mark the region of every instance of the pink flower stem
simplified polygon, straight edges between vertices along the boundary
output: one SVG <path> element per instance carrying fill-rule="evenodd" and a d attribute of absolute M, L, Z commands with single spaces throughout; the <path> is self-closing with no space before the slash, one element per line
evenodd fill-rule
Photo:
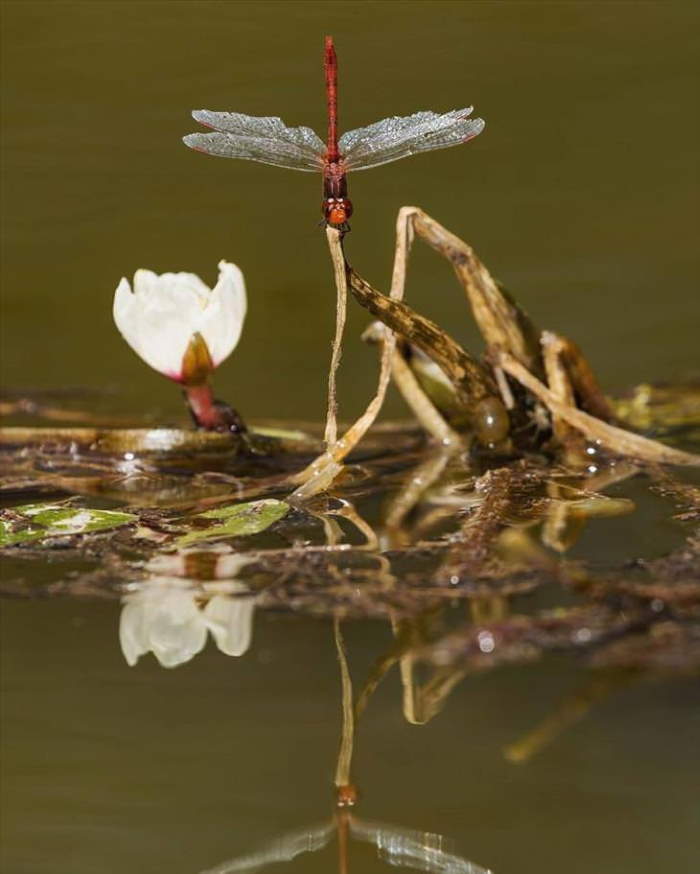
<path fill-rule="evenodd" d="M 195 385 L 183 385 L 187 405 L 194 420 L 197 425 L 208 430 L 216 428 L 218 421 L 218 414 L 214 404 L 214 399 L 212 390 L 208 383 L 203 383 Z"/>
<path fill-rule="evenodd" d="M 238 415 L 232 408 L 220 401 L 215 400 L 210 386 L 206 381 L 196 384 L 183 384 L 185 399 L 195 424 L 205 430 L 231 432 L 236 433 L 245 431 L 245 425 Z"/>

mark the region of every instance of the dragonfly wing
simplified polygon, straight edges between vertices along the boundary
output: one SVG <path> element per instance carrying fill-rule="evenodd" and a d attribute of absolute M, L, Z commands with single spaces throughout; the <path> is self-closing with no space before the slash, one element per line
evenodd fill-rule
<path fill-rule="evenodd" d="M 305 127 L 289 128 L 277 117 L 254 117 L 236 113 L 214 112 L 207 110 L 196 110 L 191 114 L 198 122 L 213 129 L 211 133 L 196 133 L 185 136 L 182 141 L 189 147 L 212 155 L 245 159 L 302 171 L 317 172 L 322 169 L 325 153 L 325 145 L 311 128 Z"/>
<path fill-rule="evenodd" d="M 418 112 L 410 116 L 387 118 L 366 127 L 347 132 L 340 138 L 339 146 L 347 170 L 366 169 L 406 157 L 419 152 L 449 147 L 463 143 L 476 136 L 483 130 L 485 123 L 481 118 L 471 119 L 472 106 L 440 114 L 430 111 Z"/>
<path fill-rule="evenodd" d="M 364 821 L 354 818 L 349 826 L 353 837 L 376 846 L 379 857 L 393 866 L 421 871 L 427 874 L 493 874 L 488 870 L 449 851 L 451 842 L 445 839 L 442 835 L 416 831 L 384 824 Z"/>
<path fill-rule="evenodd" d="M 199 874 L 254 874 L 273 863 L 288 862 L 303 853 L 312 853 L 324 848 L 330 841 L 335 831 L 334 823 L 325 823 L 321 825 L 282 835 L 267 843 L 265 847 L 259 851 L 248 856 L 234 858 L 208 869 Z"/>

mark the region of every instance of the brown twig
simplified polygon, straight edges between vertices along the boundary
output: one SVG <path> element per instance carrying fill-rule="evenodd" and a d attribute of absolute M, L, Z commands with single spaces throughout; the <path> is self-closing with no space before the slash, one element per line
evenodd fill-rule
<path fill-rule="evenodd" d="M 639 459 L 647 462 L 689 466 L 700 466 L 700 456 L 672 448 L 660 443 L 609 424 L 587 413 L 561 401 L 557 396 L 508 353 L 501 352 L 499 356 L 500 364 L 506 372 L 517 380 L 548 407 L 553 415 L 557 416 L 584 434 L 588 439 L 599 442 L 608 449 L 621 455 Z"/>

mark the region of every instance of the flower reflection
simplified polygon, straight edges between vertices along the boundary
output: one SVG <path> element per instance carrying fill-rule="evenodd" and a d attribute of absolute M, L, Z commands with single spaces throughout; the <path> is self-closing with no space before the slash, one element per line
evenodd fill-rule
<path fill-rule="evenodd" d="M 162 577 L 149 579 L 138 591 L 125 596 L 120 619 L 119 636 L 122 651 L 128 664 L 133 667 L 140 657 L 150 651 L 163 667 L 172 668 L 189 661 L 204 648 L 210 631 L 219 650 L 227 655 L 242 656 L 248 649 L 251 642 L 255 597 L 234 594 L 246 590 L 242 584 L 235 582 L 226 583 L 226 592 L 211 595 L 198 589 L 193 589 L 190 582 L 174 577 Z"/>
<path fill-rule="evenodd" d="M 232 597 L 224 595 L 215 595 L 208 603 L 203 611 L 207 627 L 214 638 L 217 646 L 221 652 L 231 656 L 241 656 L 247 651 L 251 643 L 252 631 L 252 620 L 254 608 L 254 598 Z"/>

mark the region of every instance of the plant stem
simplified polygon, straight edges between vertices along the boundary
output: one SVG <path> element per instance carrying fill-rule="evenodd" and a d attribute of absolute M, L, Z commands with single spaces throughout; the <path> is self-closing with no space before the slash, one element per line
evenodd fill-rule
<path fill-rule="evenodd" d="M 197 384 L 183 385 L 183 391 L 188 408 L 195 423 L 199 428 L 211 431 L 223 431 L 240 432 L 245 431 L 245 427 L 239 416 L 231 407 L 215 399 L 210 385 L 206 381 Z"/>

